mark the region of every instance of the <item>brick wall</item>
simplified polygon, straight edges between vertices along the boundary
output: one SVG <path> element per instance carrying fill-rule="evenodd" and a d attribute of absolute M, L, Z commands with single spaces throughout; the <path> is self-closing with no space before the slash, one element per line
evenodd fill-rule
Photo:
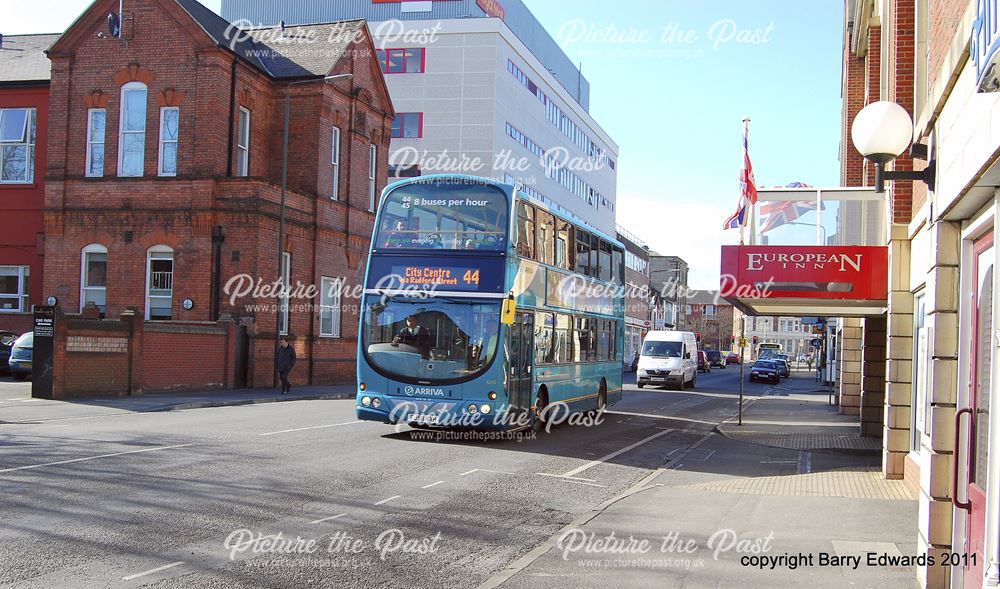
<path fill-rule="evenodd" d="M 56 320 L 53 367 L 53 398 L 69 398 L 82 396 L 139 394 L 172 390 L 200 390 L 216 388 L 232 388 L 235 381 L 235 367 L 238 353 L 235 322 L 230 319 L 213 322 L 144 322 L 135 315 L 126 312 L 120 319 L 88 319 L 59 313 Z"/>
<path fill-rule="evenodd" d="M 893 0 L 891 10 L 892 25 L 888 30 L 890 53 L 887 57 L 888 94 L 885 99 L 901 105 L 914 119 L 915 22 L 915 0 Z M 913 182 L 907 181 L 891 182 L 890 219 L 892 223 L 908 224 L 912 218 L 913 202 Z M 894 160 L 891 165 L 893 170 L 913 170 L 913 162 L 905 152 Z"/>
<path fill-rule="evenodd" d="M 230 321 L 214 323 L 163 323 L 149 322 L 144 325 L 142 341 L 141 370 L 139 381 L 144 392 L 187 389 L 231 388 L 236 353 L 235 346 L 235 323 Z"/>
<path fill-rule="evenodd" d="M 108 395 L 127 395 L 130 389 L 129 350 L 132 329 L 128 320 L 93 321 L 70 317 L 60 313 L 56 316 L 53 345 L 53 399 L 69 398 L 99 394 Z M 120 343 L 125 340 L 124 350 Z"/>
<path fill-rule="evenodd" d="M 270 386 L 273 380 L 273 348 L 276 330 L 274 299 L 251 294 L 231 300 L 222 289 L 231 278 L 245 274 L 255 281 L 273 283 L 278 277 L 279 250 L 291 253 L 291 284 L 320 285 L 321 277 L 344 278 L 349 287 L 360 283 L 374 219 L 369 207 L 369 145 L 377 148 L 376 195 L 384 188 L 393 111 L 367 30 L 332 67 L 330 74 L 353 73 L 353 78 L 328 84 L 321 81 L 295 86 L 290 93 L 288 188 L 285 199 L 285 240 L 279 245 L 280 178 L 286 83 L 254 68 L 218 46 L 174 2 L 127 0 L 126 10 L 136 16 L 125 24 L 129 44 L 98 38 L 111 3 L 98 2 L 82 16 L 49 53 L 52 64 L 50 147 L 45 198 L 46 278 L 40 290 L 57 296 L 68 312 L 79 311 L 81 249 L 94 243 L 108 248 L 107 315 L 113 317 L 132 307 L 145 317 L 148 250 L 158 244 L 173 249 L 172 320 L 186 322 L 215 320 L 219 313 L 229 313 L 246 326 L 250 339 L 249 386 Z M 318 297 L 293 300 L 288 333 L 300 355 L 293 382 L 353 381 L 358 316 L 355 300 L 342 300 L 341 338 L 319 337 Z M 121 86 L 130 81 L 143 82 L 148 87 L 144 175 L 140 178 L 118 178 L 117 171 Z M 160 105 L 180 107 L 179 141 L 176 177 L 157 177 Z M 87 108 L 107 108 L 104 178 L 84 177 Z M 248 178 L 235 177 L 239 106 L 251 111 Z M 193 333 L 157 334 L 152 339 L 182 355 L 185 342 L 197 350 L 207 336 Z M 338 199 L 332 199 L 331 139 L 334 125 L 342 131 Z M 164 363 L 156 368 L 160 378 L 140 385 L 168 386 L 174 367 Z M 221 229 L 217 265 L 212 232 Z M 189 311 L 181 306 L 186 298 L 195 303 Z"/>

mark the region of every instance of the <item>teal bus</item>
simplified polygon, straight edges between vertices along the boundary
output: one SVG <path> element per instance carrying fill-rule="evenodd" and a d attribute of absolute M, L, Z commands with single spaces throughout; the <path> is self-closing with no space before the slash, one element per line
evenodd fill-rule
<path fill-rule="evenodd" d="M 359 419 L 414 426 L 456 429 L 542 429 L 546 423 L 571 422 L 582 414 L 592 416 L 621 399 L 624 322 L 624 247 L 616 240 L 508 185 L 487 179 L 460 175 L 434 175 L 405 180 L 386 187 L 379 203 L 366 271 L 358 340 L 356 413 Z"/>

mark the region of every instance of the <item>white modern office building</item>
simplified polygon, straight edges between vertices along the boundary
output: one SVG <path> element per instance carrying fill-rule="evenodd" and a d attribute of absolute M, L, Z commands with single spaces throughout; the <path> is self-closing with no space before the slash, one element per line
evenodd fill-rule
<path fill-rule="evenodd" d="M 391 144 L 389 177 L 442 173 L 465 173 L 522 183 L 524 192 L 570 213 L 611 236 L 615 235 L 617 145 L 589 114 L 589 83 L 520 0 L 339 0 L 330 3 L 305 0 L 222 0 L 222 15 L 231 22 L 249 25 L 297 24 L 366 18 L 380 56 L 397 116 Z"/>

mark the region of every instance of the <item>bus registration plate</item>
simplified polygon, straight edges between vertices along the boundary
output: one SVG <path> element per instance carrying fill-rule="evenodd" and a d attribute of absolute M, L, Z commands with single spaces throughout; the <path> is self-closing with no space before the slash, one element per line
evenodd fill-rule
<path fill-rule="evenodd" d="M 413 423 L 423 425 L 434 425 L 438 423 L 438 414 L 410 414 L 406 420 L 409 423 Z"/>

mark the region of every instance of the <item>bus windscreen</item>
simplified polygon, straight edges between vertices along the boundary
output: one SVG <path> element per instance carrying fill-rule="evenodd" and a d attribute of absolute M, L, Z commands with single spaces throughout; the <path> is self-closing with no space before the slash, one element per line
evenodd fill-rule
<path fill-rule="evenodd" d="M 508 200 L 504 192 L 497 187 L 472 182 L 427 182 L 409 184 L 393 190 L 387 194 L 373 247 L 377 249 L 426 249 L 505 251 L 508 229 Z"/>

